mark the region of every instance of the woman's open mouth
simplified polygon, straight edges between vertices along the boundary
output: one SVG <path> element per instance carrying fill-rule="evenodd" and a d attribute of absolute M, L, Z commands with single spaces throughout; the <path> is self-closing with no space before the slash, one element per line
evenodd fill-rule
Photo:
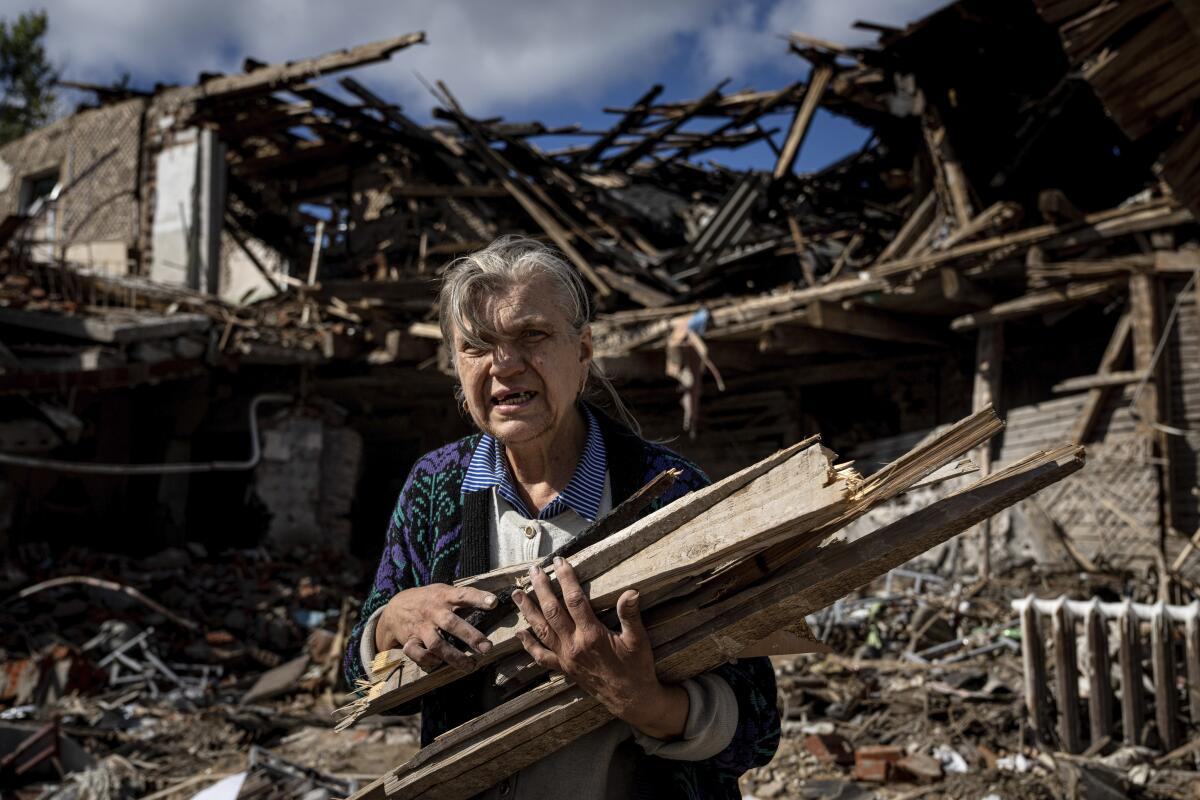
<path fill-rule="evenodd" d="M 492 405 L 501 409 L 514 409 L 525 405 L 532 401 L 538 394 L 536 391 L 528 390 L 517 392 L 511 392 L 492 397 Z"/>

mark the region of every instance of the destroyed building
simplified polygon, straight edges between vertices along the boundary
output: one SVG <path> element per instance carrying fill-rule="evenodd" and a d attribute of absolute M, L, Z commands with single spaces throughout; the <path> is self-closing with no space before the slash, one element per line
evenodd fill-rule
<path fill-rule="evenodd" d="M 281 66 L 246 62 L 246 72 L 132 97 L 98 91 L 98 104 L 0 149 L 7 181 L 2 209 L 9 250 L 5 286 L 5 401 L 11 409 L 3 451 L 9 459 L 5 521 L 11 537 L 33 529 L 60 535 L 78 515 L 142 531 L 157 544 L 211 536 L 213 507 L 257 507 L 234 536 L 313 536 L 318 529 L 359 530 L 371 542 L 411 458 L 467 428 L 448 401 L 451 380 L 439 372 L 433 295 L 441 265 L 505 232 L 537 234 L 562 249 L 595 290 L 597 353 L 652 436 L 669 440 L 717 477 L 814 431 L 869 470 L 893 449 L 989 401 L 1009 418 L 1002 444 L 984 460 L 1002 463 L 1064 437 L 1094 445 L 1091 466 L 1008 537 L 1040 558 L 1075 557 L 1118 564 L 1178 552 L 1197 525 L 1195 483 L 1193 365 L 1196 175 L 1187 171 L 1187 90 L 1135 114 L 1107 77 L 1122 64 L 1077 67 L 1111 37 L 1152 37 L 1182 12 L 1166 7 L 1146 31 L 1144 15 L 1064 24 L 1055 9 L 960 2 L 902 30 L 881 29 L 876 47 L 848 48 L 796 34 L 790 44 L 809 80 L 770 91 L 714 89 L 697 101 L 666 103 L 655 85 L 601 132 L 472 118 L 441 85 L 436 126 L 421 126 L 351 76 L 341 78 L 338 96 L 313 84 L 317 76 L 387 57 L 423 40 L 419 33 Z M 861 150 L 812 175 L 792 172 L 816 108 L 847 116 L 874 133 Z M 279 391 L 303 397 L 303 410 L 263 406 L 263 450 L 252 494 L 236 463 L 248 454 L 247 406 L 255 395 Z M 700 160 L 707 151 L 761 140 L 779 151 L 771 173 L 737 172 Z M 193 474 L 122 475 L 119 465 L 197 463 Z M 539 138 L 568 132 L 589 142 L 557 151 L 537 145 Z M 111 463 L 106 476 L 54 468 L 61 461 Z M 791 111 L 788 130 L 764 130 L 761 116 Z"/>

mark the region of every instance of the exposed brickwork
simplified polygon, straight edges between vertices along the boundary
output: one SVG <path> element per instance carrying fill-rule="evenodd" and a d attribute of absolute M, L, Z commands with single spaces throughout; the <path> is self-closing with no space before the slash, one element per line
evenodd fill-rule
<path fill-rule="evenodd" d="M 107 241 L 121 241 L 131 248 L 136 244 L 138 228 L 138 203 L 137 192 L 140 119 L 146 100 L 134 99 L 73 115 L 0 148 L 0 157 L 11 177 L 0 193 L 0 217 L 20 211 L 22 183 L 24 179 L 57 170 L 62 184 L 70 188 L 60 196 L 54 238 L 64 246 L 76 243 Z"/>

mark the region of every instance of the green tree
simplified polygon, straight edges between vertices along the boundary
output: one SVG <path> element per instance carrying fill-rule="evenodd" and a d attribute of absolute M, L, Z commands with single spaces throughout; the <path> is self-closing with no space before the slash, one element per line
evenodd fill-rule
<path fill-rule="evenodd" d="M 46 11 L 21 13 L 13 23 L 0 18 L 0 122 L 0 144 L 18 138 L 50 121 L 55 107 L 56 99 L 53 88 L 58 78 L 57 71 L 48 59 L 43 41 L 49 25 Z"/>

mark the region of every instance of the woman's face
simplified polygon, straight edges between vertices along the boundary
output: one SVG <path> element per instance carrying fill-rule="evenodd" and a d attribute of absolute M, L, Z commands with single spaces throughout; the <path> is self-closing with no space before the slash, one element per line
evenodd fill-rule
<path fill-rule="evenodd" d="M 592 356 L 591 331 L 586 325 L 581 333 L 575 333 L 560 303 L 561 291 L 550 278 L 540 276 L 485 300 L 484 317 L 495 334 L 484 334 L 485 348 L 471 348 L 456 330 L 454 342 L 457 370 L 471 416 L 480 427 L 508 446 L 551 440 L 573 413 L 574 403 L 584 385 Z"/>

